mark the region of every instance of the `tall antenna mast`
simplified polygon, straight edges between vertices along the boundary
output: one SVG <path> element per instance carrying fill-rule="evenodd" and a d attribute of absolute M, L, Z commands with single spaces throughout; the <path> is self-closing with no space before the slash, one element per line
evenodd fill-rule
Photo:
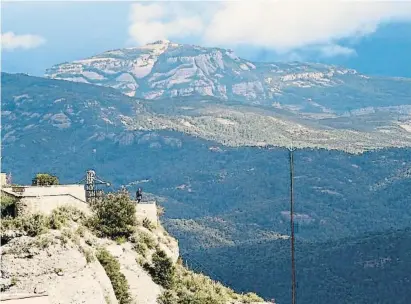
<path fill-rule="evenodd" d="M 88 202 L 92 201 L 95 197 L 95 183 L 96 175 L 94 170 L 88 170 L 86 173 L 86 182 L 85 186 L 86 192 L 86 201 Z"/>
<path fill-rule="evenodd" d="M 296 283 L 295 262 L 295 248 L 294 225 L 294 188 L 293 190 L 294 185 L 293 181 L 294 175 L 294 161 L 293 154 L 294 148 L 292 142 L 290 150 L 289 148 L 290 173 L 290 215 L 291 237 L 291 255 L 292 277 L 292 304 L 296 304 Z"/>
<path fill-rule="evenodd" d="M 99 185 L 103 185 L 110 186 L 110 183 L 107 182 L 102 180 L 97 176 L 95 171 L 93 170 L 88 170 L 86 173 L 85 183 L 86 197 L 86 202 L 90 202 L 92 203 L 99 199 L 103 197 L 103 190 L 98 190 L 96 186 Z"/>

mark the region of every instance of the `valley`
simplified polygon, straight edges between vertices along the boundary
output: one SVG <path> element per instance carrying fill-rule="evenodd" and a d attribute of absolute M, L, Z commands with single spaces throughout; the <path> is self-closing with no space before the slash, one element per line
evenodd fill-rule
<path fill-rule="evenodd" d="M 281 303 L 288 301 L 289 293 L 289 192 L 288 147 L 295 146 L 295 202 L 296 206 L 299 296 L 304 303 L 369 303 L 365 299 L 382 299 L 381 303 L 408 303 L 407 278 L 403 272 L 409 260 L 410 193 L 411 173 L 411 134 L 408 126 L 411 120 L 410 79 L 369 77 L 348 69 L 314 64 L 257 64 L 238 58 L 226 50 L 160 42 L 143 47 L 112 51 L 86 59 L 55 66 L 47 71 L 47 78 L 2 73 L 2 171 L 12 172 L 16 183 L 30 183 L 33 175 L 39 171 L 57 174 L 64 182 L 75 183 L 89 167 L 111 182 L 111 191 L 125 184 L 132 194 L 140 186 L 147 198 L 154 198 L 166 209 L 162 221 L 166 229 L 179 240 L 182 257 L 188 261 L 197 261 L 202 271 L 240 291 L 255 291 L 268 299 L 274 297 Z M 370 279 L 381 284 L 380 292 L 373 294 Z M 386 268 L 366 266 L 386 259 Z M 359 279 L 355 287 L 348 279 L 349 274 Z M 342 258 L 347 262 L 343 267 L 338 264 Z M 369 256 L 358 256 L 358 252 L 366 252 Z M 393 292 L 399 296 L 390 302 Z"/>
<path fill-rule="evenodd" d="M 410 229 L 390 229 L 380 233 L 369 233 L 354 237 L 325 242 L 309 242 L 299 239 L 296 244 L 297 290 L 297 301 L 304 303 L 357 303 L 361 304 L 372 303 L 408 303 L 411 298 L 409 271 L 409 265 L 411 261 L 411 238 Z M 244 291 L 251 288 L 264 297 L 278 299 L 279 303 L 289 303 L 291 283 L 290 276 L 290 245 L 288 241 L 278 240 L 258 242 L 236 246 L 230 246 L 187 253 L 187 261 L 196 261 L 201 259 L 202 263 L 196 270 L 206 272 L 212 269 L 212 276 L 240 291 Z M 252 265 L 248 264 L 249 259 L 255 261 Z"/>

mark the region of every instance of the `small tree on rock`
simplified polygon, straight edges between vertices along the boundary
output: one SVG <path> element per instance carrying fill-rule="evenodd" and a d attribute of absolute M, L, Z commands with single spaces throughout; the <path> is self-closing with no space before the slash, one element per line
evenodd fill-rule
<path fill-rule="evenodd" d="M 94 213 L 94 214 L 91 220 L 91 226 L 102 236 L 117 239 L 123 237 L 128 238 L 134 233 L 137 222 L 136 217 L 136 208 L 134 203 L 132 202 L 127 194 L 122 192 L 108 194 L 100 201 L 95 202 L 91 207 Z"/>
<path fill-rule="evenodd" d="M 166 254 L 163 250 L 157 250 L 152 257 L 152 266 L 148 263 L 144 264 L 144 268 L 149 272 L 154 282 L 168 289 L 172 288 L 174 282 L 175 268 L 172 261 Z"/>

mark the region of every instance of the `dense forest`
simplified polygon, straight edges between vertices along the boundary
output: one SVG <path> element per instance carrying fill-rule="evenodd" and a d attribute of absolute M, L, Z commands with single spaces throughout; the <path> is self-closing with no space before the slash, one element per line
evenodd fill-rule
<path fill-rule="evenodd" d="M 411 302 L 411 279 L 409 275 L 411 270 L 411 229 L 404 229 L 364 235 L 360 237 L 340 239 L 336 241 L 322 242 L 312 242 L 297 240 L 296 247 L 297 301 L 303 303 L 346 303 L 367 304 L 371 303 L 392 304 L 405 304 Z M 213 276 L 239 291 L 253 290 L 267 298 L 275 298 L 279 304 L 290 302 L 291 280 L 290 251 L 290 242 L 286 240 L 278 240 L 238 246 L 227 246 L 223 248 L 211 249 L 187 253 L 185 257 L 188 264 L 198 271 L 211 272 Z M 201 264 L 196 262 L 201 259 Z"/>

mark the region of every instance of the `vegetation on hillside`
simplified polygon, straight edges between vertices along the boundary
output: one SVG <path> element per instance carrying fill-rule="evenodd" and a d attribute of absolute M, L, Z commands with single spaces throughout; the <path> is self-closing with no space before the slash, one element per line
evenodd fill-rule
<path fill-rule="evenodd" d="M 152 256 L 152 262 L 144 264 L 144 268 L 149 272 L 154 282 L 168 289 L 172 287 L 174 283 L 174 277 L 175 269 L 172 260 L 168 257 L 164 251 L 160 250 L 156 250 L 156 251 Z"/>
<path fill-rule="evenodd" d="M 158 300 L 159 304 L 216 304 L 239 303 L 254 303 L 263 302 L 264 300 L 253 293 L 239 294 L 235 293 L 232 289 L 228 288 L 217 282 L 202 274 L 199 274 L 187 269 L 180 264 L 176 264 L 174 268 L 173 284 L 161 294 Z"/>
<path fill-rule="evenodd" d="M 15 205 L 17 200 L 14 198 L 10 196 L 6 195 L 2 193 L 1 196 L 0 200 L 1 216 L 2 218 L 7 217 L 14 217 L 15 215 Z"/>
<path fill-rule="evenodd" d="M 2 241 L 7 241 L 6 231 L 16 231 L 24 235 L 33 236 L 33 237 L 47 232 L 50 227 L 49 222 L 50 224 L 50 218 L 42 214 L 31 214 L 31 215 L 13 218 L 11 217 L 2 218 L 1 223 L 1 233 Z"/>
<path fill-rule="evenodd" d="M 350 303 L 362 304 L 377 303 L 385 303 L 408 304 L 411 297 L 409 274 L 411 270 L 411 228 L 401 230 L 389 230 L 381 233 L 367 234 L 358 237 L 348 238 L 320 243 L 300 240 L 296 241 L 297 299 L 303 303 L 333 303 L 337 304 Z M 286 303 L 290 301 L 290 242 L 286 240 L 277 240 L 236 246 L 229 246 L 192 252 L 185 257 L 190 264 L 191 259 L 201 259 L 202 267 L 196 267 L 196 271 L 202 271 L 206 273 L 211 269 L 221 282 L 239 291 L 252 289 L 266 298 L 274 298 L 281 303 Z"/>
<path fill-rule="evenodd" d="M 114 239 L 123 238 L 127 238 L 131 236 L 135 230 L 137 222 L 136 217 L 136 207 L 129 197 L 128 193 L 119 192 L 117 193 L 111 193 L 107 195 L 102 199 L 92 204 L 93 215 L 88 225 L 93 228 L 95 232 L 101 236 Z"/>
<path fill-rule="evenodd" d="M 98 250 L 96 256 L 98 260 L 103 267 L 112 284 L 116 297 L 120 304 L 128 304 L 132 303 L 132 299 L 129 291 L 129 287 L 127 281 L 125 277 L 121 272 L 119 263 L 108 251 L 103 248 Z"/>
<path fill-rule="evenodd" d="M 79 210 L 75 208 L 67 206 L 62 206 L 53 210 L 50 215 L 45 215 L 41 213 L 37 213 L 21 216 L 14 217 L 8 216 L 1 219 L 0 234 L 3 243 L 7 242 L 13 237 L 21 235 L 25 235 L 33 237 L 38 236 L 47 232 L 51 229 L 60 229 L 68 224 L 70 220 L 76 222 L 83 223 L 86 218 L 85 214 Z"/>
<path fill-rule="evenodd" d="M 60 230 L 59 239 L 63 245 L 73 242 L 84 255 L 86 261 L 90 263 L 97 259 L 104 269 L 111 282 L 115 294 L 120 304 L 126 304 L 133 303 L 129 285 L 125 276 L 121 271 L 119 262 L 108 250 L 92 241 L 91 232 L 117 241 L 121 245 L 125 242 L 130 241 L 134 250 L 137 254 L 136 260 L 150 275 L 153 281 L 163 287 L 164 291 L 159 297 L 158 302 L 164 304 L 218 304 L 264 302 L 261 298 L 251 293 L 241 295 L 201 274 L 197 274 L 185 268 L 180 264 L 175 264 L 161 247 L 170 243 L 170 237 L 164 229 L 150 224 L 146 221 L 137 222 L 135 218 L 135 207 L 125 193 L 109 193 L 103 201 L 95 203 L 92 207 L 93 214 L 89 217 L 75 208 L 69 207 L 60 207 L 56 209 L 48 216 L 41 214 L 35 214 L 19 217 L 2 219 L 1 236 L 8 231 L 21 231 L 12 235 L 7 240 L 24 235 L 32 237 L 36 240 L 28 244 L 44 250 L 54 242 L 46 233 L 51 229 Z M 128 212 L 118 214 L 119 206 L 124 208 Z M 76 227 L 74 231 L 70 225 L 74 222 Z"/>
<path fill-rule="evenodd" d="M 144 129 L 153 131 L 167 129 L 184 133 L 210 140 L 232 147 L 253 146 L 271 146 L 288 147 L 292 145 L 299 148 L 330 149 L 336 149 L 352 153 L 358 153 L 383 147 L 407 147 L 411 145 L 411 137 L 399 126 L 387 121 L 387 128 L 393 131 L 389 133 L 373 132 L 375 126 L 371 123 L 366 127 L 357 122 L 357 119 L 342 117 L 336 124 L 332 121 L 321 125 L 323 121 L 296 121 L 296 117 L 281 115 L 271 109 L 240 108 L 236 106 L 229 107 L 214 104 L 198 113 L 192 111 L 189 115 L 177 115 L 171 112 L 164 115 L 157 115 L 152 113 L 142 114 L 132 121 L 127 122 L 129 127 L 136 130 Z M 344 126 L 344 122 L 357 130 L 357 133 L 337 126 Z M 376 120 L 380 118 L 369 115 L 369 122 L 372 118 Z"/>
<path fill-rule="evenodd" d="M 157 228 L 144 221 L 138 224 L 129 213 L 118 217 L 114 215 L 117 211 L 120 204 L 130 211 L 134 209 L 130 204 L 134 205 L 128 198 L 126 194 L 120 192 L 116 194 L 110 194 L 102 203 L 98 203 L 93 206 L 94 217 L 98 216 L 101 221 L 92 220 L 94 230 L 116 239 L 119 235 L 126 236 L 134 245 L 134 249 L 140 256 L 143 268 L 150 274 L 154 282 L 165 288 L 165 290 L 159 298 L 159 302 L 165 304 L 220 304 L 224 304 L 232 302 L 243 303 L 261 302 L 264 300 L 252 293 L 241 295 L 236 294 L 233 290 L 229 289 L 205 276 L 198 274 L 186 269 L 180 264 L 175 265 L 172 261 L 159 246 L 159 240 L 154 238 L 150 230 L 154 232 Z M 125 281 L 116 277 L 117 284 L 124 287 L 119 287 L 119 290 L 125 290 Z M 109 216 L 113 219 L 110 222 L 102 221 Z M 130 230 L 131 222 L 135 222 L 135 226 Z M 108 257 L 107 253 L 102 253 L 102 255 Z M 101 222 L 105 222 L 102 226 Z"/>
<path fill-rule="evenodd" d="M 103 177 L 113 176 L 112 185 L 116 186 L 145 181 L 144 190 L 165 197 L 166 212 L 163 218 L 166 228 L 179 239 L 183 251 L 201 245 L 237 244 L 259 239 L 265 240 L 275 233 L 288 234 L 288 224 L 280 212 L 288 210 L 288 173 L 287 154 L 285 149 L 230 148 L 217 143 L 186 135 L 178 132 L 137 130 L 125 130 L 122 122 L 132 113 L 146 113 L 149 107 L 165 116 L 181 115 L 188 116 L 206 112 L 210 104 L 188 99 L 168 100 L 145 104 L 111 89 L 76 83 L 18 75 L 2 74 L 2 121 L 13 128 L 2 134 L 3 155 L 2 164 L 6 171 L 12 171 L 15 180 L 27 184 L 38 169 L 43 172 L 59 172 L 60 179 L 69 182 L 78 182 L 86 167 L 100 167 L 98 174 Z M 408 149 L 384 149 L 355 156 L 336 151 L 306 149 L 296 151 L 296 212 L 309 215 L 314 221 L 299 230 L 299 237 L 314 240 L 344 237 L 369 231 L 383 230 L 395 225 L 406 227 L 411 220 L 411 209 L 406 207 L 411 198 L 406 178 L 398 178 L 406 168 L 410 168 Z M 203 130 L 217 129 L 218 123 L 203 118 Z M 257 126 L 267 123 L 253 115 L 243 119 Z M 197 229 L 189 230 L 187 221 L 174 222 L 170 220 L 195 219 Z M 354 128 L 358 127 L 369 116 L 358 116 Z M 198 241 L 199 230 L 207 231 L 207 236 Z M 351 126 L 344 117 L 334 123 Z M 245 138 L 251 134 L 245 125 L 241 130 Z M 230 125 L 221 124 L 221 133 L 231 129 Z M 375 112 L 372 121 L 379 126 L 379 115 Z M 34 161 L 37 169 L 27 170 Z M 70 115 L 65 112 L 65 106 L 70 106 Z M 392 132 L 374 132 L 384 136 Z M 22 153 L 22 146 L 31 153 Z M 19 101 L 14 101 L 14 96 L 20 96 Z M 266 110 L 258 109 L 261 116 Z M 192 123 L 202 120 L 196 117 Z M 45 103 L 45 98 L 53 102 Z M 108 118 L 113 124 L 107 123 Z"/>

